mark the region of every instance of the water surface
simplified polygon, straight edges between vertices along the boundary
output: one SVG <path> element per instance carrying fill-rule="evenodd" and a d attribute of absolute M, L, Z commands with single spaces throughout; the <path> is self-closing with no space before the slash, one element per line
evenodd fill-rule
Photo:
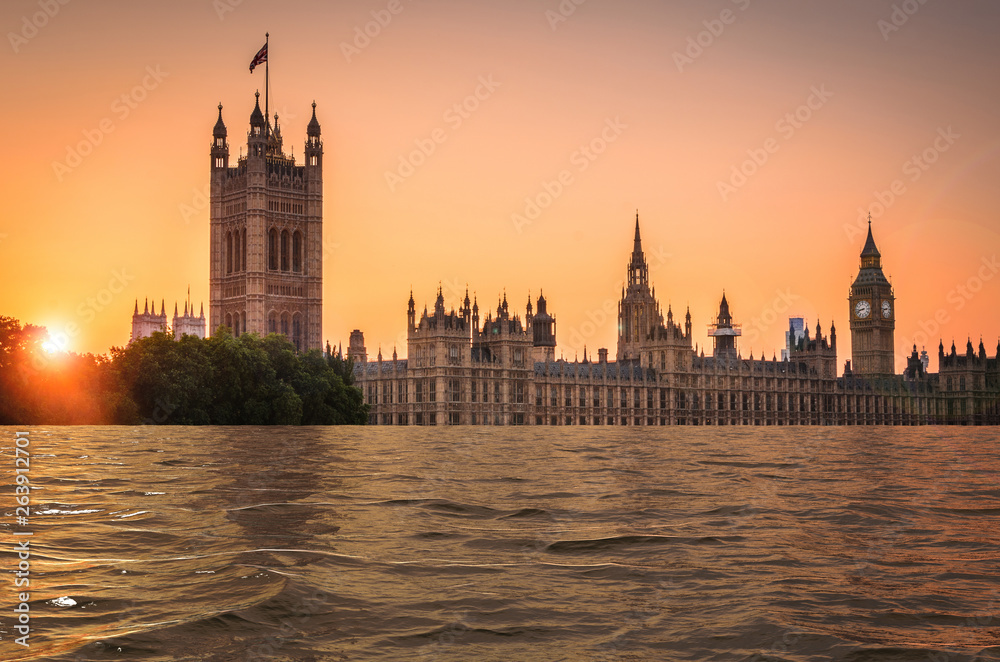
<path fill-rule="evenodd" d="M 13 585 L 0 592 L 0 660 L 454 660 L 876 660 L 1000 660 L 1000 443 L 995 430 L 944 428 L 644 428 L 243 428 L 86 427 L 32 429 L 32 645 L 28 650 L 12 644 Z M 13 571 L 12 429 L 0 429 L 3 468 L 3 572 Z"/>

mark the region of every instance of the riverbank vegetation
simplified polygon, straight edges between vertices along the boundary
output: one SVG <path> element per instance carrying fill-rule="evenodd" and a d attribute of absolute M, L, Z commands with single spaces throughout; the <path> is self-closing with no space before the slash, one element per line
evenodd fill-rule
<path fill-rule="evenodd" d="M 284 336 L 273 334 L 263 338 L 248 333 L 235 338 L 223 327 L 210 339 L 187 336 L 177 340 L 163 332 L 111 350 L 105 357 L 48 350 L 46 329 L 0 316 L 0 425 L 88 425 L 111 424 L 221 425 L 312 425 L 365 424 L 368 412 L 359 389 L 354 387 L 351 362 L 316 349 L 300 353 Z"/>

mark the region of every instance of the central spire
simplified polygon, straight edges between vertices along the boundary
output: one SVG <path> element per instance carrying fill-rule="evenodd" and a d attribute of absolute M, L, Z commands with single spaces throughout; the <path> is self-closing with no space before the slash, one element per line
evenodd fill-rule
<path fill-rule="evenodd" d="M 648 289 L 648 269 L 642 249 L 638 214 L 638 210 L 636 216 L 636 220 L 634 242 L 634 247 L 628 269 L 628 283 L 630 288 L 637 286 Z"/>
<path fill-rule="evenodd" d="M 634 241 L 634 254 L 640 254 L 642 253 L 638 211 L 637 209 L 636 216 L 635 232 Z"/>

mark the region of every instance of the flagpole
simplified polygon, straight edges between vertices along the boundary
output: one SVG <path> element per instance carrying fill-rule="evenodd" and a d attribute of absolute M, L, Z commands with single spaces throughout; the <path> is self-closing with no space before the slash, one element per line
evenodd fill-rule
<path fill-rule="evenodd" d="M 269 47 L 268 43 L 269 39 L 269 33 L 265 33 L 265 52 L 267 56 L 265 60 L 265 125 L 267 128 L 267 132 L 270 133 L 269 116 Z"/>

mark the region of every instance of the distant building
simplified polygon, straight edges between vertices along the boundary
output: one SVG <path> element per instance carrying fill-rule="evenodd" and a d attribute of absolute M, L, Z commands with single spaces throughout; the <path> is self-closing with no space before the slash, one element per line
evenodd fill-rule
<path fill-rule="evenodd" d="M 801 340 L 807 336 L 807 332 L 804 318 L 800 317 L 789 318 L 789 330 L 785 332 L 786 348 L 781 351 L 781 361 L 788 361 L 793 346 L 797 345 Z"/>
<path fill-rule="evenodd" d="M 153 308 L 150 312 L 150 306 L 149 299 L 145 299 L 144 310 L 140 315 L 138 308 L 138 301 L 136 300 L 135 307 L 132 319 L 132 329 L 130 339 L 130 343 L 142 338 L 149 337 L 158 332 L 167 332 L 167 316 L 165 310 L 165 302 L 161 301 L 161 311 L 158 315 L 155 310 L 155 300 L 153 303 Z"/>
<path fill-rule="evenodd" d="M 203 339 L 206 337 L 206 318 L 204 312 L 204 307 L 201 303 L 200 315 L 195 316 L 194 311 L 193 304 L 190 300 L 190 291 L 185 302 L 184 313 L 182 317 L 178 313 L 178 307 L 175 301 L 175 310 L 173 318 L 172 328 L 173 334 L 175 339 L 179 339 L 184 335 L 196 336 Z"/>
<path fill-rule="evenodd" d="M 206 335 L 206 320 L 202 304 L 200 315 L 195 316 L 189 293 L 188 301 L 186 299 L 183 317 L 178 314 L 179 308 L 175 302 L 175 310 L 171 326 L 168 329 L 165 302 L 161 300 L 161 310 L 158 315 L 155 310 L 155 300 L 150 311 L 150 299 L 145 300 L 143 313 L 139 312 L 137 299 L 136 301 L 132 321 L 132 327 L 130 343 L 142 338 L 148 337 L 157 332 L 171 332 L 176 340 L 185 335 L 192 335 L 204 339 Z"/>
<path fill-rule="evenodd" d="M 850 291 L 854 370 L 848 360 L 843 376 L 837 377 L 837 333 L 833 323 L 825 337 L 818 320 L 812 335 L 801 318 L 791 318 L 786 343 L 787 360 L 743 357 L 738 346 L 739 325 L 734 323 L 727 296 L 723 295 L 712 331 L 715 355 L 708 357 L 693 348 L 690 310 L 682 326 L 674 321 L 670 307 L 664 316 L 649 281 L 637 220 L 633 248 L 619 307 L 617 360 L 609 361 L 607 349 L 599 349 L 597 362 L 555 360 L 555 325 L 541 296 L 535 313 L 529 300 L 523 320 L 509 308 L 506 295 L 481 323 L 478 303 L 467 295 L 457 311 L 446 312 L 443 293 L 439 287 L 432 313 L 425 307 L 418 321 L 412 292 L 407 307 L 407 358 L 368 358 L 362 331 L 352 331 L 348 351 L 373 424 L 402 425 L 836 425 L 1000 424 L 1000 344 L 994 357 L 987 356 L 983 342 L 975 352 L 970 339 L 963 354 L 939 347 L 940 373 L 929 373 L 915 346 L 902 376 L 893 374 L 894 298 L 870 230 L 862 252 L 860 272 Z"/>

